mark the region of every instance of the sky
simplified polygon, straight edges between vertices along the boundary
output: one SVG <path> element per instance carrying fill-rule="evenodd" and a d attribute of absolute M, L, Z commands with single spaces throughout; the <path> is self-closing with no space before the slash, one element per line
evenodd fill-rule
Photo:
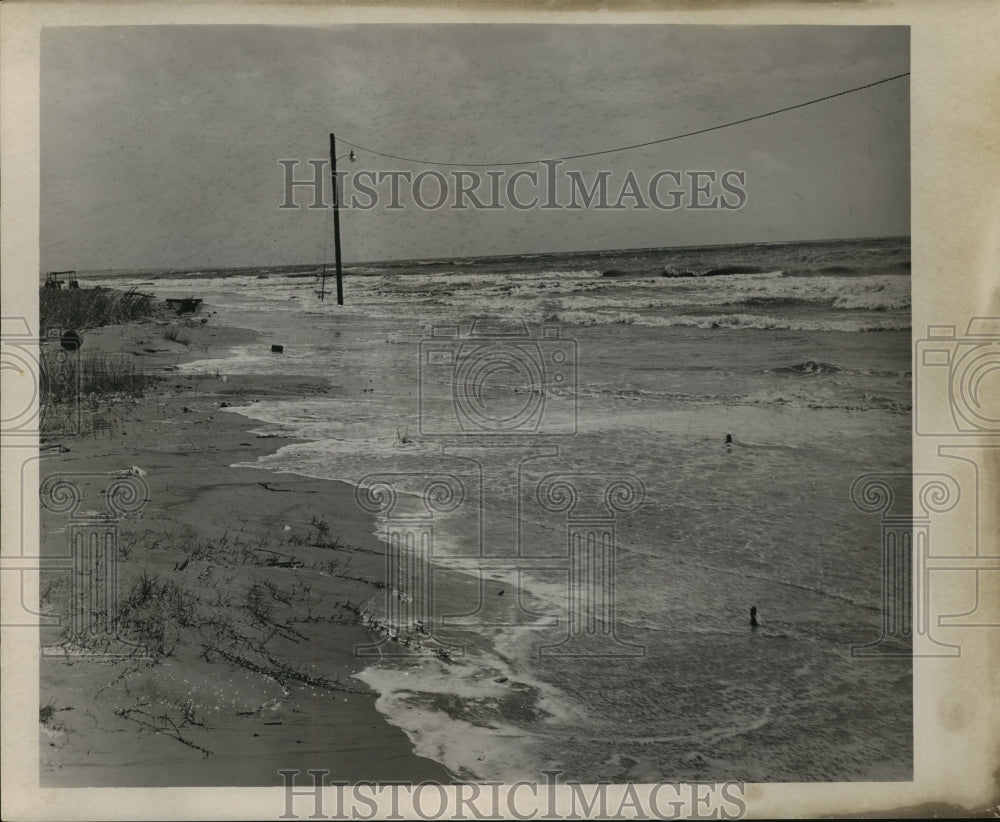
<path fill-rule="evenodd" d="M 367 25 L 330 27 L 188 26 L 46 28 L 41 37 L 41 269 L 194 268 L 260 266 L 333 261 L 330 209 L 309 209 L 310 193 L 297 188 L 298 209 L 283 209 L 285 169 L 278 160 L 298 159 L 297 178 L 312 176 L 307 160 L 329 158 L 329 132 L 360 146 L 349 172 L 426 171 L 434 166 L 388 159 L 365 149 L 435 162 L 490 164 L 562 157 L 656 140 L 790 106 L 909 71 L 909 36 L 906 27 L 506 25 Z M 375 260 L 902 235 L 909 233 L 909 77 L 709 134 L 564 163 L 590 185 L 599 171 L 607 171 L 613 200 L 630 170 L 643 186 L 659 171 L 742 171 L 746 201 L 741 209 L 419 209 L 403 197 L 404 209 L 342 209 L 341 246 L 345 263 Z M 487 165 L 498 172 L 510 175 L 518 168 Z M 428 183 L 424 197 L 434 199 L 436 185 Z"/>

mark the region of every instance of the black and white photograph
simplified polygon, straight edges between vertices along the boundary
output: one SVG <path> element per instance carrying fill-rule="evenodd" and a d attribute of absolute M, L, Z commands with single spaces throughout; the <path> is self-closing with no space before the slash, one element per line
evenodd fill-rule
<path fill-rule="evenodd" d="M 419 818 L 465 818 L 446 800 L 453 792 L 482 818 L 726 818 L 752 815 L 757 785 L 800 783 L 859 813 L 857 788 L 874 782 L 916 809 L 922 772 L 919 666 L 959 664 L 965 636 L 996 642 L 989 597 L 996 592 L 995 433 L 1000 429 L 996 293 L 964 316 L 916 289 L 911 25 L 519 22 L 339 22 L 41 24 L 37 47 L 37 251 L 16 275 L 35 310 L 4 310 L 4 393 L 34 384 L 22 409 L 4 403 L 5 508 L 21 512 L 19 541 L 4 536 L 5 636 L 34 637 L 31 770 L 41 792 L 72 788 L 271 788 L 254 813 L 283 818 L 368 818 L 403 801 Z M 973 702 L 954 699 L 931 710 L 956 731 L 980 723 Z M 984 809 L 990 793 L 937 799 Z"/>

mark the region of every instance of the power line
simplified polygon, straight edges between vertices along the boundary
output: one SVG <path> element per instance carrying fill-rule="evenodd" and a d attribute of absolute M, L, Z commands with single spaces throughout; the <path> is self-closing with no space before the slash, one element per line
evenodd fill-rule
<path fill-rule="evenodd" d="M 423 160 L 382 152 L 342 139 L 340 141 L 356 149 L 373 155 L 421 165 L 456 167 L 487 167 L 524 166 L 544 162 L 562 161 L 585 158 L 620 152 L 656 145 L 728 128 L 812 105 L 867 89 L 908 76 L 909 71 L 856 87 L 745 118 L 660 139 L 602 150 L 553 158 L 544 158 L 512 162 L 474 163 L 442 162 Z"/>

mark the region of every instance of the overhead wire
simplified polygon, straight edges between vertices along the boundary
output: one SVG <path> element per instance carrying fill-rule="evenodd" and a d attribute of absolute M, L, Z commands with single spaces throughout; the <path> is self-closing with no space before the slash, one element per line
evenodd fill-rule
<path fill-rule="evenodd" d="M 904 72 L 899 74 L 884 78 L 859 86 L 811 99 L 806 101 L 720 124 L 666 137 L 638 143 L 583 153 L 518 161 L 488 162 L 450 162 L 425 160 L 384 152 L 338 137 L 339 141 L 360 151 L 377 156 L 420 165 L 469 168 L 482 167 L 526 166 L 539 163 L 556 162 L 593 157 L 648 147 L 712 132 L 759 120 L 865 90 L 909 76 L 910 72 Z"/>

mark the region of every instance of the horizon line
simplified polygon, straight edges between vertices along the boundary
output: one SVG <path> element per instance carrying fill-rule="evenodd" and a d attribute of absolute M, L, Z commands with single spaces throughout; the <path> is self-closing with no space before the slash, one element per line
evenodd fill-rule
<path fill-rule="evenodd" d="M 352 266 L 396 263 L 462 260 L 483 260 L 513 258 L 529 256 L 583 255 L 612 252 L 631 252 L 689 250 L 749 246 L 789 245 L 821 243 L 903 239 L 912 240 L 912 234 L 903 234 L 848 237 L 819 238 L 796 240 L 752 241 L 731 243 L 630 247 L 552 251 L 527 251 L 505 254 L 450 256 L 435 255 L 428 257 L 410 258 L 406 257 L 364 260 L 355 260 L 344 264 L 345 269 Z M 215 271 L 232 271 L 262 268 L 275 268 L 297 266 L 333 266 L 332 262 L 310 261 L 300 262 L 277 263 L 266 265 L 194 265 L 186 267 L 160 267 L 138 268 L 134 267 L 79 269 L 61 268 L 57 270 L 74 270 L 79 274 L 136 272 L 145 271 L 150 273 L 185 272 L 200 269 Z M 39 269 L 39 277 L 58 269 Z"/>

